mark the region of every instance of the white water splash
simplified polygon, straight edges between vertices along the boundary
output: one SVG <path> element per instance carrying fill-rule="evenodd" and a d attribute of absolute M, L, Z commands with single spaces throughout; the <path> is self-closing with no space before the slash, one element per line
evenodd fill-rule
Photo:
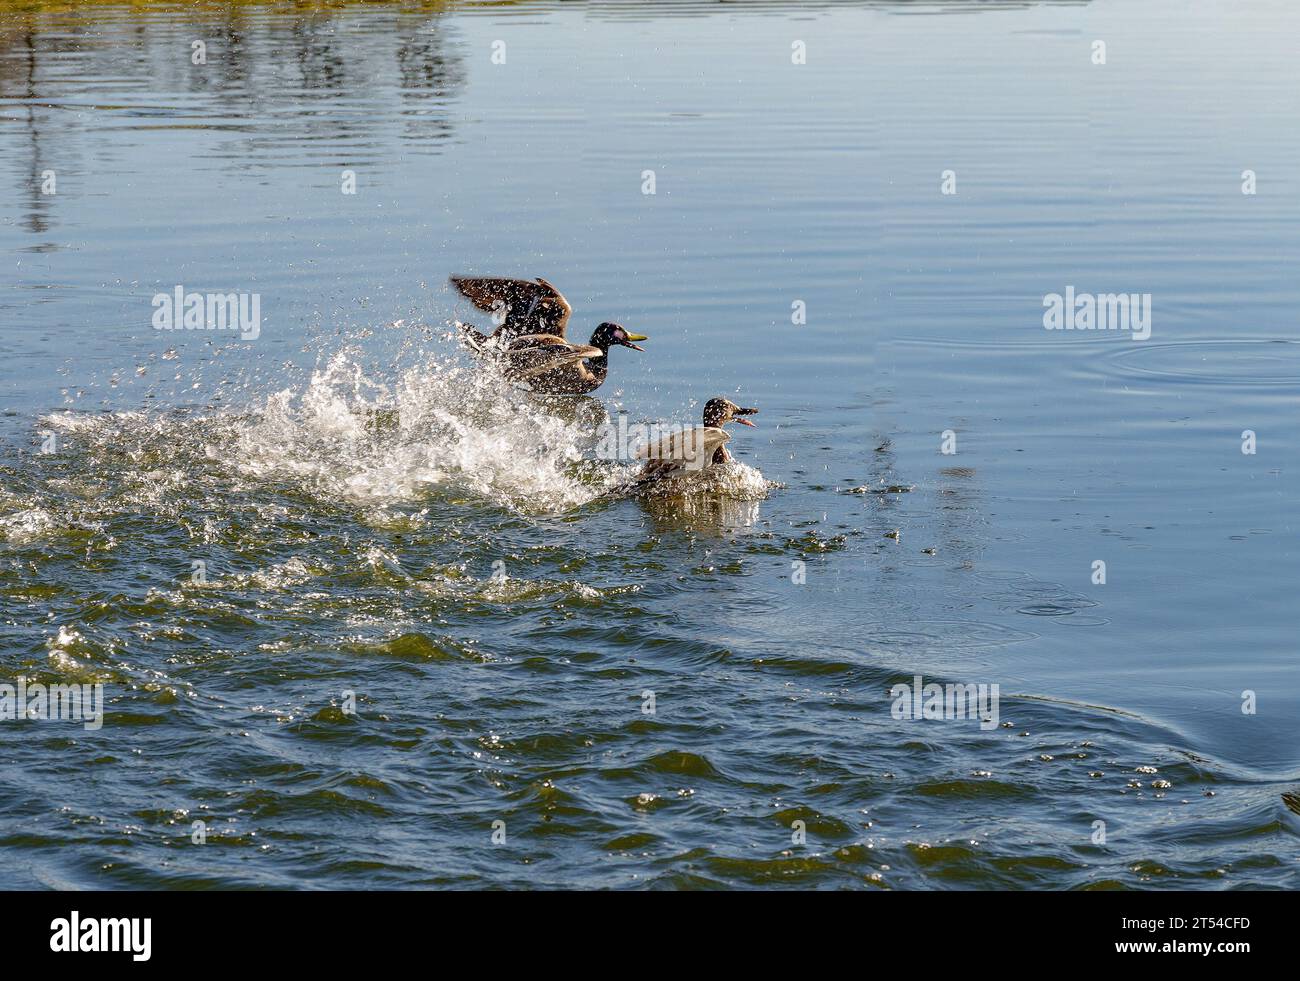
<path fill-rule="evenodd" d="M 0 540 L 16 544 L 24 544 L 46 536 L 57 527 L 57 522 L 53 514 L 42 508 L 35 507 L 20 510 L 0 517 Z"/>
<path fill-rule="evenodd" d="M 641 492 L 642 496 L 652 498 L 722 498 L 740 501 L 758 501 L 764 498 L 773 485 L 765 479 L 760 471 L 746 464 L 733 460 L 728 462 L 693 471 L 686 471 L 650 484 Z"/>
<path fill-rule="evenodd" d="M 176 493 L 202 482 L 203 458 L 234 474 L 247 491 L 266 483 L 292 483 L 308 494 L 381 507 L 420 498 L 434 489 L 488 499 L 499 506 L 531 513 L 555 513 L 569 510 L 615 487 L 622 475 L 618 469 L 582 465 L 603 409 L 594 399 L 543 402 L 485 371 L 455 359 L 428 358 L 391 376 L 368 373 L 352 351 L 337 352 L 302 385 L 277 392 L 252 409 L 211 411 L 203 414 L 126 412 L 102 413 L 59 412 L 43 418 L 43 423 L 60 429 L 92 455 L 115 456 L 119 477 L 138 486 L 132 496 L 138 499 Z"/>
<path fill-rule="evenodd" d="M 318 493 L 366 502 L 415 499 L 435 486 L 481 496 L 508 507 L 535 512 L 568 510 L 601 494 L 616 481 L 617 474 L 590 482 L 579 480 L 575 470 L 591 437 L 586 427 L 549 411 L 489 373 L 454 362 L 431 361 L 402 371 L 392 384 L 372 380 L 350 354 L 339 352 L 299 392 L 289 388 L 270 397 L 224 452 L 241 473 L 254 478 L 296 478 Z"/>
<path fill-rule="evenodd" d="M 591 460 L 600 425 L 609 421 L 602 403 L 591 398 L 545 399 L 517 389 L 492 372 L 454 357 L 425 356 L 397 372 L 368 370 L 352 348 L 336 352 L 303 383 L 277 391 L 252 408 L 181 412 L 55 413 L 42 421 L 64 431 L 93 457 L 99 455 L 128 489 L 129 502 L 159 510 L 176 509 L 220 480 L 219 494 L 234 490 L 263 499 L 265 486 L 363 505 L 381 525 L 390 505 L 400 506 L 435 493 L 486 500 L 499 507 L 534 515 L 566 512 L 626 484 L 640 466 Z M 771 486 L 757 469 L 735 462 L 663 481 L 647 492 L 656 499 L 715 498 L 757 502 Z"/>

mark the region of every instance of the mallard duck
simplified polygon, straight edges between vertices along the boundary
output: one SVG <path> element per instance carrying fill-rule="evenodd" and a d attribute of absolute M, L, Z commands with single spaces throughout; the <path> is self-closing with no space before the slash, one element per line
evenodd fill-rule
<path fill-rule="evenodd" d="M 755 423 L 741 417 L 758 413 L 758 408 L 743 408 L 723 397 L 709 399 L 703 409 L 703 426 L 671 434 L 658 441 L 639 448 L 636 456 L 647 461 L 633 484 L 637 487 L 688 471 L 726 463 L 732 459 L 725 445 L 732 436 L 722 427 L 732 422 L 752 427 Z"/>
<path fill-rule="evenodd" d="M 610 346 L 619 345 L 643 351 L 634 341 L 646 339 L 644 335 L 631 334 L 618 324 L 607 322 L 598 326 L 589 345 L 572 343 L 559 336 L 546 334 L 523 335 L 510 341 L 494 355 L 506 378 L 526 382 L 533 391 L 546 394 L 581 395 L 590 393 L 602 385 L 608 373 L 608 355 Z"/>
<path fill-rule="evenodd" d="M 466 324 L 458 324 L 469 347 L 477 353 L 493 357 L 509 379 L 526 382 L 532 390 L 547 394 L 586 394 L 600 387 L 608 374 L 608 349 L 616 344 L 643 351 L 635 342 L 647 339 L 645 335 L 630 333 L 617 323 L 603 322 L 593 332 L 589 346 L 570 342 L 564 337 L 572 307 L 554 286 L 539 277 L 536 281 L 452 276 L 451 283 L 481 310 L 505 313 L 502 323 L 489 336 Z"/>

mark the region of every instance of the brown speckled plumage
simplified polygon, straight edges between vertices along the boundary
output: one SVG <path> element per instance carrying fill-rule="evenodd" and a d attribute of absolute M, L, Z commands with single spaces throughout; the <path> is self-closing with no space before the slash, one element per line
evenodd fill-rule
<path fill-rule="evenodd" d="M 587 394 L 602 386 L 608 372 L 609 347 L 619 345 L 641 350 L 634 342 L 646 337 L 628 332 L 619 324 L 605 321 L 596 328 L 589 345 L 573 343 L 564 338 L 572 308 L 556 288 L 541 278 L 535 281 L 452 276 L 451 283 L 479 309 L 504 313 L 503 321 L 490 336 L 466 324 L 459 324 L 470 350 L 497 364 L 507 378 L 525 383 L 534 391 L 549 394 Z"/>

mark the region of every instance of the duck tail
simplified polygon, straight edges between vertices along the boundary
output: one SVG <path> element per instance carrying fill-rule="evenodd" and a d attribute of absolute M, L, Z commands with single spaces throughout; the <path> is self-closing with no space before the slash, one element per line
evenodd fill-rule
<path fill-rule="evenodd" d="M 620 498 L 634 495 L 645 485 L 645 481 L 639 477 L 635 477 L 626 479 L 607 492 L 607 496 L 611 497 Z"/>
<path fill-rule="evenodd" d="M 597 500 L 617 500 L 635 497 L 645 488 L 647 482 L 637 478 L 632 478 L 622 482 L 598 496 Z"/>
<path fill-rule="evenodd" d="M 609 492 L 609 496 L 623 497 L 634 496 L 652 487 L 672 474 L 671 468 L 648 465 L 636 475 L 625 480 Z"/>
<path fill-rule="evenodd" d="M 490 338 L 469 324 L 457 321 L 455 323 L 461 334 L 461 338 L 466 347 L 476 354 L 485 354 Z"/>

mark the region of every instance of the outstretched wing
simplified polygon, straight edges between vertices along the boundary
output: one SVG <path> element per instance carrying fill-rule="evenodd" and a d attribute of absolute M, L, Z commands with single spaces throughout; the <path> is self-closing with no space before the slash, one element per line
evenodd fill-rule
<path fill-rule="evenodd" d="M 547 334 L 563 338 L 571 311 L 570 305 L 556 288 L 541 277 L 534 281 L 516 279 L 452 276 L 450 282 L 480 310 L 497 313 L 504 311 L 505 319 L 492 336 L 504 333 L 509 336 L 529 334 Z"/>

